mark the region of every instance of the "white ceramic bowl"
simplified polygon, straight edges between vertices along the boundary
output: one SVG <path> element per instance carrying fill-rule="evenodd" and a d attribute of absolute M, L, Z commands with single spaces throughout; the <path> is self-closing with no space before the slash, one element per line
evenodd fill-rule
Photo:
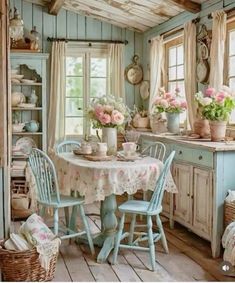
<path fill-rule="evenodd" d="M 23 132 L 23 129 L 25 125 L 25 123 L 20 123 L 16 124 L 12 124 L 12 131 L 15 132 Z"/>

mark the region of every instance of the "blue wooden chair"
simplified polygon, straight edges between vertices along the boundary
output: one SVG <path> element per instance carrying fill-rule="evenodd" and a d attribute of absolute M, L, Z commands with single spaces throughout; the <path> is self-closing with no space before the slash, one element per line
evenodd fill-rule
<path fill-rule="evenodd" d="M 86 234 L 91 251 L 92 254 L 94 254 L 94 247 L 86 217 L 84 211 L 84 199 L 70 196 L 66 196 L 60 195 L 57 177 L 55 168 L 53 163 L 46 153 L 38 149 L 34 148 L 31 153 L 29 157 L 29 163 L 36 182 L 36 188 L 37 200 L 40 206 L 41 206 L 40 215 L 43 216 L 45 212 L 45 207 L 52 207 L 54 211 L 54 232 L 57 236 L 60 230 L 65 234 L 59 238 L 66 239 L 80 236 Z M 67 217 L 66 222 L 66 230 L 59 228 L 59 208 L 63 208 Z M 84 230 L 77 233 L 76 220 L 78 209 L 84 225 Z M 70 220 L 69 217 L 69 209 L 71 206 L 72 210 Z"/>
<path fill-rule="evenodd" d="M 57 145 L 56 146 L 56 152 L 57 154 L 65 152 L 72 152 L 74 148 L 75 149 L 79 148 L 81 145 L 81 143 L 77 141 L 75 141 L 67 140 L 62 142 Z"/>
<path fill-rule="evenodd" d="M 119 227 L 116 238 L 113 259 L 114 265 L 117 261 L 117 257 L 119 248 L 126 248 L 140 250 L 144 250 L 149 251 L 150 255 L 152 270 L 155 270 L 155 248 L 154 243 L 161 239 L 164 249 L 168 254 L 168 248 L 166 239 L 164 231 L 160 217 L 160 213 L 162 212 L 162 207 L 161 205 L 164 191 L 164 187 L 167 175 L 169 172 L 171 164 L 175 154 L 175 151 L 173 151 L 165 162 L 163 170 L 158 179 L 156 185 L 154 192 L 150 201 L 136 200 L 129 200 L 119 206 L 118 208 L 121 213 L 121 219 L 119 223 Z M 147 218 L 147 225 L 143 225 L 147 228 L 147 232 L 135 232 L 136 222 L 136 215 L 145 215 Z M 123 233 L 124 222 L 125 218 L 125 214 L 132 214 L 132 220 L 130 226 L 130 231 Z M 158 233 L 153 233 L 152 228 L 152 216 L 156 216 L 156 220 L 158 228 Z M 148 240 L 149 247 L 145 247 L 139 246 L 139 242 L 145 241 Z M 128 237 L 128 244 L 120 244 L 121 240 Z M 135 240 L 134 235 L 138 235 Z"/>
<path fill-rule="evenodd" d="M 162 161 L 164 161 L 166 150 L 166 148 L 164 144 L 160 142 L 149 142 L 147 146 L 142 149 L 141 154 L 150 156 L 154 158 L 158 159 Z"/>

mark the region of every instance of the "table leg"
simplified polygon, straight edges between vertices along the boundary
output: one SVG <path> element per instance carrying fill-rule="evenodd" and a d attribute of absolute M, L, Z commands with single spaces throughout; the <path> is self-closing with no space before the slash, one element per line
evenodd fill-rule
<path fill-rule="evenodd" d="M 97 260 L 99 263 L 105 262 L 111 251 L 114 247 L 116 233 L 117 223 L 117 219 L 115 213 L 117 206 L 116 201 L 116 197 L 113 193 L 112 195 L 106 197 L 104 201 L 102 201 L 101 206 L 101 218 L 102 232 L 98 237 L 94 239 L 94 243 L 99 242 L 102 238 L 103 240 L 103 244 L 101 249 L 98 255 Z"/>

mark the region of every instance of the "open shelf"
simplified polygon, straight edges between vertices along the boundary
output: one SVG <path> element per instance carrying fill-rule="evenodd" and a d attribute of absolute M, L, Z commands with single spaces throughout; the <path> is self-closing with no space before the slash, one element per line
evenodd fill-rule
<path fill-rule="evenodd" d="M 12 86 L 42 86 L 42 83 L 38 83 L 40 82 L 36 83 L 11 83 Z"/>
<path fill-rule="evenodd" d="M 12 107 L 12 110 L 17 111 L 41 111 L 42 109 L 42 107 L 34 107 L 30 108 L 16 107 Z"/>
<path fill-rule="evenodd" d="M 20 135 L 24 136 L 22 135 L 27 136 L 37 135 L 41 135 L 44 133 L 40 132 L 14 132 L 11 134 L 15 135 L 19 135 L 22 136 Z"/>

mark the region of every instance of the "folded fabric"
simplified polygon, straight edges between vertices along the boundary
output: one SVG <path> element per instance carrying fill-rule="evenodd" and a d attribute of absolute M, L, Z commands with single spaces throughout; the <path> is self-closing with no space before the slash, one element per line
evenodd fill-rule
<path fill-rule="evenodd" d="M 229 190 L 228 189 L 228 194 L 226 198 L 225 199 L 226 202 L 231 203 L 235 203 L 235 191 Z"/>
<path fill-rule="evenodd" d="M 32 248 L 32 245 L 27 242 L 23 237 L 23 236 L 13 233 L 11 233 L 10 236 L 10 238 L 5 242 L 4 247 L 9 250 L 22 251 L 28 250 Z"/>
<path fill-rule="evenodd" d="M 235 234 L 235 222 L 233 222 L 229 224 L 226 228 L 223 235 L 222 240 L 222 245 L 225 249 L 227 245 L 227 243 L 232 234 Z"/>

